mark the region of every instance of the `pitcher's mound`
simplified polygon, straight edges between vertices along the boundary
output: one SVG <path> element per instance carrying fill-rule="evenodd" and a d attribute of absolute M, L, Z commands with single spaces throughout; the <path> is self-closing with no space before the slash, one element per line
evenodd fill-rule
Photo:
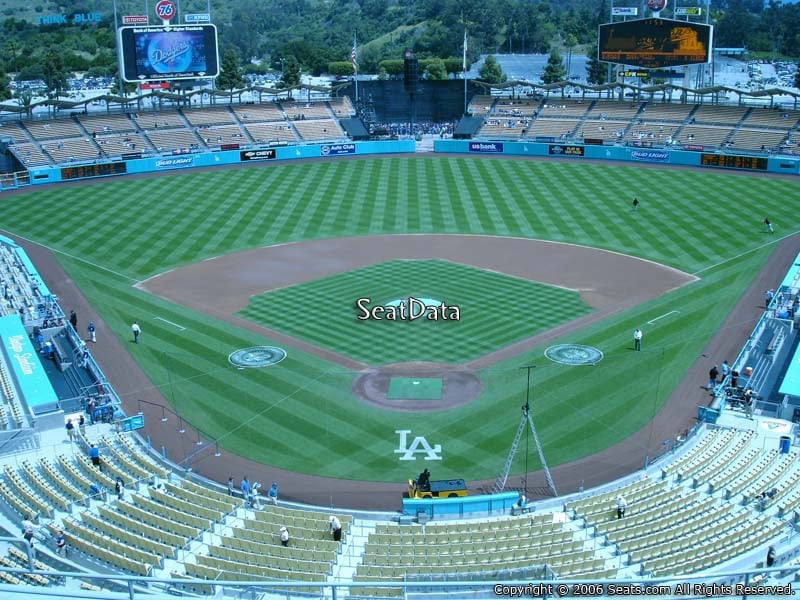
<path fill-rule="evenodd" d="M 478 377 L 469 371 L 448 365 L 423 362 L 389 364 L 362 371 L 353 384 L 353 392 L 362 401 L 385 408 L 401 411 L 430 411 L 446 409 L 471 402 L 481 391 L 482 385 Z"/>

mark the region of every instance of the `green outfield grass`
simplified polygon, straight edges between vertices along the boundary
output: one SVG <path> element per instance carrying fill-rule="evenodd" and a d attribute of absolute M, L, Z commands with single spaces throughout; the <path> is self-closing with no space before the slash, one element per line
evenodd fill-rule
<path fill-rule="evenodd" d="M 396 260 L 357 269 L 311 282 L 283 288 L 253 297 L 242 315 L 267 327 L 296 337 L 370 365 L 416 361 L 455 363 L 465 362 L 585 314 L 591 310 L 580 299 L 579 293 L 442 260 Z M 360 319 L 374 305 L 391 305 L 408 297 L 417 299 L 406 310 L 405 316 L 423 316 L 413 321 Z M 426 307 L 423 298 L 432 306 L 444 302 L 446 307 L 431 311 Z M 357 308 L 357 299 L 368 299 L 361 310 Z M 428 314 L 437 317 L 435 321 L 427 319 Z"/>
<path fill-rule="evenodd" d="M 126 341 L 134 318 L 143 328 L 141 343 L 129 350 L 183 417 L 229 451 L 294 471 L 349 478 L 401 481 L 420 471 L 420 462 L 399 462 L 397 429 L 407 429 L 442 447 L 442 461 L 433 467 L 435 477 L 493 478 L 499 472 L 519 420 L 519 407 L 526 397 L 523 365 L 534 364 L 532 399 L 538 433 L 551 466 L 590 454 L 630 435 L 649 420 L 705 346 L 782 235 L 800 230 L 800 215 L 786 204 L 800 192 L 798 180 L 746 177 L 719 171 L 698 172 L 570 162 L 411 157 L 298 164 L 183 174 L 151 179 L 120 179 L 101 184 L 56 187 L 1 199 L 0 220 L 4 229 L 49 246 L 116 335 Z M 471 404 L 419 416 L 362 405 L 350 392 L 354 374 L 289 347 L 286 360 L 269 368 L 236 370 L 226 360 L 232 349 L 275 342 L 152 296 L 132 286 L 135 282 L 180 265 L 248 248 L 307 239 L 407 232 L 508 235 L 578 243 L 635 255 L 699 275 L 701 280 L 557 341 L 596 345 L 606 356 L 596 367 L 570 367 L 547 362 L 540 347 L 479 373 L 484 392 Z M 644 352 L 631 352 L 631 333 L 638 324 L 644 327 Z M 768 215 L 777 228 L 774 236 L 764 235 L 760 223 Z M 634 194 L 642 201 L 637 213 L 630 211 Z M 138 390 L 119 390 L 124 397 L 135 400 Z M 657 316 L 677 310 L 677 314 L 646 324 Z M 512 470 L 522 471 L 521 457 Z M 186 327 L 179 331 L 164 320 Z"/>

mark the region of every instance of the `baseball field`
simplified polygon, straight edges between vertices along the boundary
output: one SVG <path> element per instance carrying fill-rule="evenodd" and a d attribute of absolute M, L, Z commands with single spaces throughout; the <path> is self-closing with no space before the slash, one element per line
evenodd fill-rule
<path fill-rule="evenodd" d="M 779 240 L 800 229 L 800 214 L 789 208 L 800 190 L 796 179 L 742 176 L 736 173 L 560 162 L 439 157 L 390 158 L 262 166 L 114 180 L 48 188 L 1 199 L 0 222 L 5 231 L 48 247 L 89 300 L 93 310 L 120 340 L 180 417 L 225 450 L 284 470 L 347 479 L 399 482 L 431 465 L 402 459 L 400 430 L 439 448 L 435 478 L 492 479 L 501 469 L 520 417 L 519 408 L 527 396 L 549 467 L 586 457 L 629 436 L 650 421 L 721 324 Z M 459 307 L 458 320 L 359 320 L 358 298 L 369 298 L 372 305 L 397 307 L 412 297 Z M 365 400 L 355 389 L 359 376 L 400 364 L 404 375 L 388 386 L 399 399 L 389 408 Z M 287 358 L 272 366 L 244 369 L 228 362 L 231 352 L 257 346 L 284 348 Z M 551 361 L 543 352 L 557 343 L 588 346 L 602 352 L 602 359 L 581 367 Z M 445 378 L 424 376 L 432 366 L 469 373 L 478 382 L 472 399 L 454 398 Z M 120 389 L 127 412 L 136 412 L 140 389 Z M 632 332 L 638 326 L 644 331 L 642 352 L 633 351 Z M 132 344 L 131 322 L 142 325 L 140 344 Z M 402 397 L 415 397 L 414 385 L 426 387 L 406 409 Z M 511 472 L 520 474 L 526 457 L 519 453 Z M 768 216 L 776 228 L 768 235 L 760 223 Z M 572 255 L 577 246 L 606 251 Z M 535 365 L 528 391 L 524 366 Z M 602 269 L 585 257 L 602 253 Z M 90 317 L 80 314 L 80 332 Z M 557 242 L 546 246 L 525 240 Z"/>

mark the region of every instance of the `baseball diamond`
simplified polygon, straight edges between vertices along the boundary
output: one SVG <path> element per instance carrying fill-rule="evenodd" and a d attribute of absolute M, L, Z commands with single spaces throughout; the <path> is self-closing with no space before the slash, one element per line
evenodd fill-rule
<path fill-rule="evenodd" d="M 466 477 L 476 489 L 498 473 L 513 434 L 526 385 L 520 366 L 534 364 L 533 410 L 548 462 L 562 490 L 604 481 L 634 469 L 669 436 L 689 426 L 701 393 L 678 386 L 721 326 L 731 349 L 739 346 L 749 318 L 724 327 L 723 322 L 782 239 L 764 239 L 757 214 L 779 214 L 786 233 L 800 227 L 794 214 L 781 214 L 782 203 L 795 192 L 796 182 L 778 178 L 757 179 L 688 170 L 649 169 L 527 160 L 504 161 L 442 157 L 387 158 L 210 171 L 53 188 L 9 196 L 0 208 L 6 230 L 49 248 L 66 272 L 30 245 L 64 304 L 101 317 L 98 359 L 131 413 L 140 399 L 170 404 L 197 434 L 221 448 L 223 460 L 146 414 L 148 435 L 176 461 L 221 482 L 235 469 L 256 473 L 261 480 L 280 479 L 285 498 L 353 506 L 396 508 L 402 483 L 416 467 L 397 460 L 398 430 L 442 448 L 436 478 Z M 409 356 L 391 344 L 393 327 L 463 326 L 467 317 L 452 323 L 385 323 L 386 337 L 367 336 L 349 348 L 329 338 L 348 339 L 347 331 L 327 318 L 346 319 L 356 332 L 353 287 L 334 302 L 314 287 L 399 260 L 411 266 L 442 264 L 523 286 L 558 286 L 526 311 L 525 300 L 510 318 L 512 335 L 494 344 L 492 323 L 471 334 L 475 348 Z M 395 399 L 387 397 L 391 376 L 442 378 L 441 399 Z M 394 283 L 375 292 L 381 304 L 411 296 L 451 301 L 441 276 L 408 287 Z M 267 369 L 237 369 L 227 361 L 232 352 L 257 345 L 284 348 L 287 358 Z M 556 343 L 596 347 L 605 357 L 591 368 L 549 362 L 543 351 Z M 249 306 L 269 306 L 272 294 L 289 297 L 276 315 L 252 321 Z M 734 196 L 740 218 L 708 223 L 707 216 Z M 627 200 L 631 189 L 650 189 L 647 209 L 631 213 Z M 142 324 L 143 338 L 136 348 L 123 349 L 132 321 Z M 632 353 L 631 333 L 637 325 L 645 330 L 644 352 Z M 626 449 L 616 453 L 591 467 L 593 455 L 623 443 Z M 310 300 L 293 314 L 291 297 L 309 291 Z M 523 464 L 518 456 L 511 476 L 523 474 Z M 470 285 L 457 292 L 470 302 Z M 674 309 L 680 314 L 647 323 Z M 89 304 L 72 288 L 73 281 L 87 297 Z M 538 314 L 556 314 L 537 325 Z M 460 190 L 443 200 L 441 190 Z M 29 219 L 34 200 L 37 219 Z"/>

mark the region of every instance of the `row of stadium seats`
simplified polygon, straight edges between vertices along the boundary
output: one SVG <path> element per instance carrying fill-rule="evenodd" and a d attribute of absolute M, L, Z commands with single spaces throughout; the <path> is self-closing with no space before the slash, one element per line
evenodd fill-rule
<path fill-rule="evenodd" d="M 17 155 L 26 166 L 69 163 L 144 151 L 164 152 L 239 143 L 243 144 L 260 143 L 276 140 L 293 142 L 334 140 L 347 138 L 337 119 L 352 116 L 355 111 L 348 99 L 334 99 L 328 102 L 299 103 L 287 102 L 240 106 L 218 106 L 126 115 L 73 115 L 68 119 L 10 122 L 4 130 L 13 140 Z"/>

